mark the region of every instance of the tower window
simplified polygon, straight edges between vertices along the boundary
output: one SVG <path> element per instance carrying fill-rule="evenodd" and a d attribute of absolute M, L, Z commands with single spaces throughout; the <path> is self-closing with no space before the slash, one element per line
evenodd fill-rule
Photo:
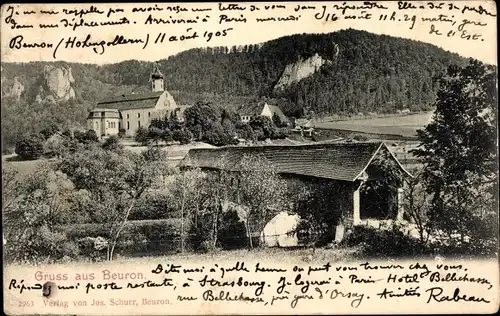
<path fill-rule="evenodd" d="M 140 118 L 140 114 L 139 112 L 137 117 Z"/>
<path fill-rule="evenodd" d="M 127 120 L 127 130 L 131 129 L 130 128 L 130 124 Z"/>

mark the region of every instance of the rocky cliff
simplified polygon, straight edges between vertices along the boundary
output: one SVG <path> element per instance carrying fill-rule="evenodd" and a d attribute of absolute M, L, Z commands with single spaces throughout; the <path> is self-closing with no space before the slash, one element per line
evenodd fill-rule
<path fill-rule="evenodd" d="M 324 64 L 330 63 L 330 61 L 324 59 L 316 53 L 315 55 L 309 58 L 305 59 L 300 59 L 296 62 L 292 64 L 288 64 L 282 74 L 277 84 L 275 85 L 274 90 L 282 90 L 287 87 L 294 83 L 299 81 L 312 75 L 321 68 Z"/>
<path fill-rule="evenodd" d="M 1 93 L 6 96 L 15 98 L 16 100 L 20 100 L 20 99 L 22 95 L 25 90 L 25 86 L 24 85 L 19 77 L 14 77 L 13 80 L 9 80 L 2 76 L 2 89 L 6 89 Z"/>
<path fill-rule="evenodd" d="M 72 74 L 71 67 L 67 66 L 58 66 L 51 64 L 44 65 L 42 83 L 39 89 L 39 92 L 36 97 L 37 102 L 47 101 L 51 102 L 66 101 L 75 97 L 75 92 L 72 86 L 71 86 L 75 81 Z"/>

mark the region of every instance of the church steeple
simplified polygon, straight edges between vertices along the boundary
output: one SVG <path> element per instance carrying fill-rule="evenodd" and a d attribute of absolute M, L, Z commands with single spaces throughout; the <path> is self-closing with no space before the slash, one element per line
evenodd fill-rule
<path fill-rule="evenodd" d="M 159 67 L 157 63 L 154 64 L 153 70 L 150 76 L 150 81 L 152 85 L 152 90 L 153 92 L 164 91 L 164 77 L 160 70 L 159 71 Z"/>

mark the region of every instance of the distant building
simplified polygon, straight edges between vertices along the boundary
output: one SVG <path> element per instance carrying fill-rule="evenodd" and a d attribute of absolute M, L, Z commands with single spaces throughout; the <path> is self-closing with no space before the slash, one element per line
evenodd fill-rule
<path fill-rule="evenodd" d="M 90 111 L 87 121 L 87 128 L 95 131 L 99 137 L 114 135 L 118 134 L 120 129 L 125 129 L 125 136 L 134 136 L 139 127 L 148 127 L 152 119 L 159 118 L 169 117 L 174 113 L 181 121 L 183 112 L 187 106 L 178 106 L 173 97 L 168 91 L 164 90 L 164 77 L 156 65 L 150 76 L 151 92 L 142 94 L 134 94 L 115 96 L 115 97 L 98 102 L 96 108 Z"/>
<path fill-rule="evenodd" d="M 275 114 L 280 118 L 281 122 L 289 123 L 289 119 L 285 116 L 279 107 L 274 105 L 270 105 L 266 102 L 260 102 L 252 106 L 245 106 L 239 109 L 238 113 L 242 122 L 247 123 L 251 120 L 252 117 L 261 116 L 266 116 L 272 119 Z"/>

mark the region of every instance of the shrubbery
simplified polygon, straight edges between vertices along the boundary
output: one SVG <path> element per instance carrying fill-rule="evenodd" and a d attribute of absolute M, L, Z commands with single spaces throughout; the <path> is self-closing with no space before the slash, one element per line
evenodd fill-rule
<path fill-rule="evenodd" d="M 396 257 L 421 256 L 432 253 L 431 249 L 423 246 L 418 239 L 409 236 L 396 226 L 394 226 L 390 229 L 386 230 L 364 226 L 354 226 L 341 243 L 341 246 L 346 246 L 350 247 L 355 246 L 361 246 L 361 253 L 358 254 L 363 257 L 371 257 L 379 259 L 383 258 Z"/>
<path fill-rule="evenodd" d="M 25 135 L 20 138 L 16 143 L 15 149 L 15 153 L 22 159 L 28 160 L 32 160 L 40 158 L 44 152 L 44 140 L 41 136 L 35 135 Z"/>
<path fill-rule="evenodd" d="M 106 150 L 112 151 L 116 151 L 121 149 L 124 147 L 120 144 L 119 139 L 119 137 L 115 135 L 113 135 L 106 139 L 102 145 L 102 148 Z"/>
<path fill-rule="evenodd" d="M 160 219 L 158 220 L 148 220 L 128 221 L 125 225 L 117 245 L 117 249 L 127 252 L 139 252 L 153 250 L 158 251 L 162 250 L 166 252 L 176 251 L 180 237 L 180 228 L 181 224 L 179 219 Z M 109 240 L 109 229 L 106 224 L 96 223 L 86 224 L 70 225 L 61 227 L 70 241 L 80 242 L 86 238 L 96 238 L 100 237 L 107 241 Z"/>
<path fill-rule="evenodd" d="M 244 223 L 240 219 L 235 211 L 230 211 L 225 213 L 222 220 L 222 226 L 219 231 L 218 238 L 220 245 L 221 249 L 229 250 L 243 248 L 248 244 L 248 240 Z"/>

